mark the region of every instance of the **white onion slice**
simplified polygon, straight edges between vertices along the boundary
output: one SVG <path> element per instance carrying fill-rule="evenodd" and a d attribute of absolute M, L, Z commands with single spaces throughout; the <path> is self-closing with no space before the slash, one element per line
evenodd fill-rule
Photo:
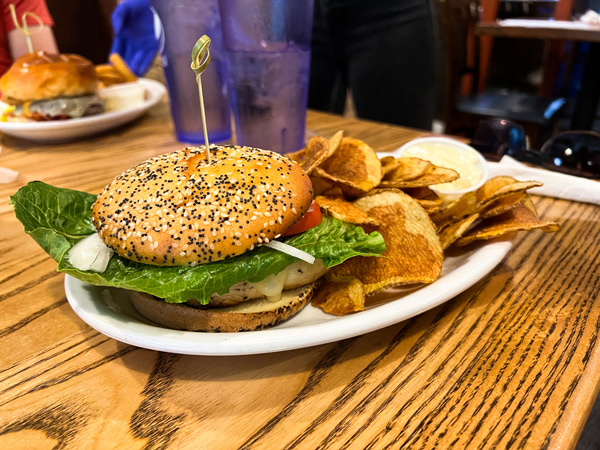
<path fill-rule="evenodd" d="M 266 246 L 279 251 L 287 254 L 296 258 L 304 261 L 310 264 L 314 264 L 316 258 L 305 252 L 294 247 L 284 243 L 276 240 L 271 240 Z"/>
<path fill-rule="evenodd" d="M 109 261 L 114 253 L 113 250 L 106 246 L 98 234 L 95 233 L 81 240 L 69 250 L 68 255 L 69 262 L 78 270 L 87 271 L 89 270 L 101 273 L 105 271 Z"/>

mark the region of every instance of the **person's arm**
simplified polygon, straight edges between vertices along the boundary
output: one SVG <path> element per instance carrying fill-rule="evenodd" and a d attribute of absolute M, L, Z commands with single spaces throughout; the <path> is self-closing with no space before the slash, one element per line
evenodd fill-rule
<path fill-rule="evenodd" d="M 31 38 L 33 51 L 45 51 L 53 53 L 59 53 L 52 28 L 54 23 L 46 5 L 45 0 L 0 0 L 2 18 L 7 34 L 8 48 L 12 56 L 13 60 L 29 52 L 26 36 L 17 28 L 22 25 L 25 14 Z M 14 17 L 11 11 L 11 4 L 14 5 Z"/>
<path fill-rule="evenodd" d="M 45 51 L 51 53 L 58 53 L 58 50 L 53 31 L 50 26 L 45 25 L 40 28 L 39 26 L 31 26 L 30 29 L 32 35 L 31 40 L 34 51 Z M 19 29 L 14 29 L 9 31 L 7 36 L 8 40 L 9 48 L 11 54 L 14 60 L 15 59 L 29 52 L 25 35 Z"/>

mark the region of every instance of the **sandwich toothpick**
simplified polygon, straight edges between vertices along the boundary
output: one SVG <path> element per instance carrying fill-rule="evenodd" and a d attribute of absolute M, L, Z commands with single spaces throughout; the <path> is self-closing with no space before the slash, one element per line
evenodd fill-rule
<path fill-rule="evenodd" d="M 206 151 L 209 165 L 211 161 L 210 154 L 210 147 L 208 139 L 203 93 L 201 81 L 201 75 L 207 67 L 211 59 L 209 47 L 211 41 L 209 37 L 204 34 L 196 43 L 193 48 L 191 68 L 195 73 L 198 86 L 202 120 Z"/>
<path fill-rule="evenodd" d="M 39 33 L 42 29 L 43 25 L 43 21 L 39 16 L 34 13 L 30 12 L 26 12 L 21 16 L 22 24 L 23 25 L 19 24 L 14 4 L 10 4 L 9 7 L 14 25 L 20 31 L 25 35 L 26 43 L 28 48 L 29 54 L 34 52 L 32 43 L 31 36 Z M 31 17 L 38 22 L 40 28 L 36 30 L 32 33 L 29 29 L 27 21 L 27 16 Z"/>

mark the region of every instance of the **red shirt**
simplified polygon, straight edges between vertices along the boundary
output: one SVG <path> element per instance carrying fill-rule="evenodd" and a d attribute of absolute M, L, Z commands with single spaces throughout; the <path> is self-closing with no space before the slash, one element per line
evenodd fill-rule
<path fill-rule="evenodd" d="M 53 22 L 44 0 L 0 0 L 0 77 L 12 65 L 13 61 L 10 51 L 7 37 L 8 33 L 16 28 L 13 21 L 9 6 L 12 3 L 15 7 L 19 24 L 22 24 L 22 15 L 27 12 L 35 13 L 42 21 L 44 25 L 52 26 Z M 38 21 L 31 17 L 27 17 L 27 25 L 32 26 L 40 25 Z"/>

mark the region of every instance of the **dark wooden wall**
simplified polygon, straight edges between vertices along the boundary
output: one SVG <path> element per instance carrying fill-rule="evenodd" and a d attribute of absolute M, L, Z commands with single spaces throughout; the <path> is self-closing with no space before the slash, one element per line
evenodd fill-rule
<path fill-rule="evenodd" d="M 86 57 L 96 64 L 106 63 L 112 42 L 113 32 L 110 17 L 118 1 L 114 0 L 45 0 L 55 23 L 54 32 L 59 50 L 63 53 L 75 53 Z"/>

